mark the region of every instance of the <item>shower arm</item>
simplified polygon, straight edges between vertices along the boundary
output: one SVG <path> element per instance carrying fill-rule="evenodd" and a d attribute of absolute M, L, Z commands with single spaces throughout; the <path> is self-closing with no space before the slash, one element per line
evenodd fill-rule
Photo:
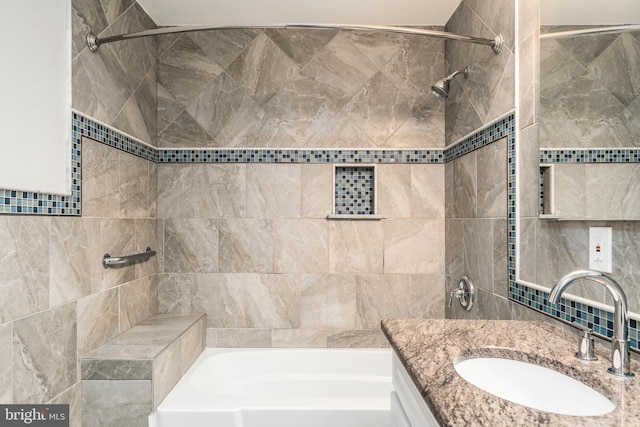
<path fill-rule="evenodd" d="M 375 31 L 428 36 L 489 46 L 496 54 L 500 53 L 505 41 L 500 33 L 493 39 L 487 39 L 463 35 L 442 31 L 403 27 L 347 24 L 321 24 L 287 23 L 281 24 L 252 25 L 242 26 L 177 26 L 161 28 L 100 38 L 90 32 L 86 37 L 86 44 L 92 52 L 96 52 L 101 45 L 114 42 L 151 36 L 207 30 L 256 29 L 307 29 L 311 28 L 324 29 L 341 29 L 361 31 Z"/>

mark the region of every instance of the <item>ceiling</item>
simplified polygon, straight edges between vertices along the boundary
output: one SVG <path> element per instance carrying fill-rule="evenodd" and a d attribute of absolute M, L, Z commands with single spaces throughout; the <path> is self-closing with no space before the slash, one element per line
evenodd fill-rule
<path fill-rule="evenodd" d="M 250 25 L 296 23 L 319 23 L 377 25 L 445 25 L 461 0 L 324 0 L 320 1 L 300 0 L 137 0 L 158 26 L 191 25 Z M 640 23 L 640 0 L 541 0 L 541 22 L 546 25 L 571 24 L 623 24 Z M 483 3 L 491 0 L 478 0 Z"/>

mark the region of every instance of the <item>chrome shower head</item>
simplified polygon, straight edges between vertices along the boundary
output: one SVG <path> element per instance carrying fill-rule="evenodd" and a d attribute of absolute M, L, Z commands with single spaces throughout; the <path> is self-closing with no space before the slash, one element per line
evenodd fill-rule
<path fill-rule="evenodd" d="M 430 86 L 430 89 L 433 94 L 439 98 L 447 98 L 450 88 L 450 83 L 453 78 L 457 75 L 463 73 L 465 79 L 468 79 L 468 67 L 465 67 L 465 69 L 456 71 L 450 75 L 443 79 Z"/>

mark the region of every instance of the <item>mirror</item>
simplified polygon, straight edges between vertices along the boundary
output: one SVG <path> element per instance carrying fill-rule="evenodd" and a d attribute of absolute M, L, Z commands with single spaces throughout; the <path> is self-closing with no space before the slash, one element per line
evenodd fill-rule
<path fill-rule="evenodd" d="M 633 152 L 640 147 L 640 31 L 591 34 L 557 37 L 567 31 L 596 28 L 588 25 L 543 25 L 541 29 L 540 52 L 540 94 L 539 136 L 543 177 L 542 196 L 543 217 L 564 220 L 640 220 L 640 164 L 633 162 Z"/>
<path fill-rule="evenodd" d="M 0 185 L 2 189 L 62 195 L 71 195 L 71 1 L 30 0 L 0 2 L 0 37 L 3 41 L 3 56 L 5 60 L 0 73 L 0 157 L 4 160 L 0 169 Z"/>
<path fill-rule="evenodd" d="M 527 286 L 533 295 L 537 290 L 548 291 L 560 277 L 574 270 L 589 268 L 589 227 L 613 227 L 613 277 L 623 286 L 632 312 L 640 313 L 640 245 L 637 238 L 640 230 L 640 188 L 640 39 L 640 32 L 584 36 L 562 39 L 541 39 L 540 46 L 539 120 L 536 127 L 541 153 L 547 154 L 539 171 L 520 171 L 520 175 L 542 176 L 541 185 L 519 190 L 538 198 L 542 215 L 533 208 L 519 213 L 517 269 L 517 282 Z M 541 0 L 541 35 L 569 29 L 640 23 L 640 3 L 634 0 L 609 3 L 604 7 L 601 1 Z M 610 303 L 602 287 L 584 283 L 570 290 L 577 300 L 596 308 Z M 627 161 L 619 163 L 605 161 L 591 165 L 593 157 L 600 161 L 608 159 L 620 159 L 614 156 L 629 156 Z M 538 161 L 517 165 L 526 168 L 534 168 Z"/>

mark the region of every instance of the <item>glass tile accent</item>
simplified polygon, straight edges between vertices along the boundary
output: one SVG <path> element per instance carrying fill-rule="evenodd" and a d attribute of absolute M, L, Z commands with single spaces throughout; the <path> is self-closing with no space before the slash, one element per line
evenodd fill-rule
<path fill-rule="evenodd" d="M 375 215 L 375 166 L 356 166 L 340 167 L 336 166 L 334 170 L 335 174 L 334 213 L 340 215 Z"/>
<path fill-rule="evenodd" d="M 153 162 L 158 162 L 158 152 L 155 148 L 119 132 L 88 117 L 74 111 L 72 115 L 71 129 L 72 145 L 71 156 L 72 188 L 72 194 L 68 196 L 17 191 L 8 189 L 0 189 L 0 214 L 41 215 L 64 216 L 81 216 L 81 143 L 83 135 L 102 143 Z"/>
<path fill-rule="evenodd" d="M 640 149 L 541 149 L 539 153 L 539 159 L 540 163 L 636 163 L 640 162 Z"/>
<path fill-rule="evenodd" d="M 240 149 L 158 149 L 158 163 L 315 163 L 323 163 L 327 164 L 338 163 L 431 163 L 436 164 L 445 162 L 443 151 L 438 149 L 426 150 L 336 150 L 302 149 Z"/>

